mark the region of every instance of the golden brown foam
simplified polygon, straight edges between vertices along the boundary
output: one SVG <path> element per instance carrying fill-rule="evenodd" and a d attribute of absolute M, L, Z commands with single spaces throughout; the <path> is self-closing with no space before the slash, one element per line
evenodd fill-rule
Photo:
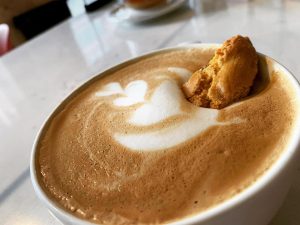
<path fill-rule="evenodd" d="M 94 95 L 103 85 L 113 81 L 118 81 L 124 86 L 132 80 L 141 79 L 147 80 L 152 75 L 150 68 L 157 70 L 172 66 L 183 67 L 193 71 L 200 68 L 199 59 L 203 59 L 200 64 L 205 65 L 214 51 L 203 52 L 197 49 L 189 50 L 180 50 L 163 53 L 149 57 L 113 72 L 89 85 L 62 108 L 50 121 L 39 141 L 36 162 L 39 182 L 48 196 L 68 211 L 79 217 L 101 224 L 146 224 L 165 223 L 189 216 L 211 207 L 231 197 L 247 187 L 266 171 L 282 151 L 289 140 L 296 111 L 293 101 L 293 94 L 285 76 L 275 72 L 270 78 L 270 82 L 264 90 L 239 103 L 219 111 L 219 121 L 225 122 L 237 117 L 245 122 L 212 127 L 189 141 L 166 150 L 150 152 L 131 151 L 114 141 L 111 135 L 111 130 L 126 129 L 124 120 L 128 115 L 107 103 L 100 102 Z M 141 128 L 139 132 L 160 127 Z M 149 86 L 156 86 L 155 82 Z"/>

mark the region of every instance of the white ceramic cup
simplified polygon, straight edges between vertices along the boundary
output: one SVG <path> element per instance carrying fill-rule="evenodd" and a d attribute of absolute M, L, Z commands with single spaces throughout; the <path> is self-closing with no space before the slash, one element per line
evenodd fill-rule
<path fill-rule="evenodd" d="M 170 224 L 174 225 L 192 224 L 207 225 L 267 225 L 280 207 L 291 185 L 293 179 L 296 173 L 296 164 L 300 159 L 300 129 L 296 129 L 293 133 L 289 144 L 273 165 L 254 183 L 240 193 L 222 203 L 215 206 L 208 210 Z M 37 145 L 40 136 L 50 118 L 61 108 L 59 106 L 46 121 L 44 125 L 41 129 L 34 143 L 32 152 L 30 165 L 31 173 L 31 178 L 34 189 L 38 197 L 42 202 L 59 221 L 66 225 L 87 225 L 92 223 L 76 217 L 59 206 L 49 198 L 47 196 L 38 182 L 35 165 L 35 161 Z M 266 62 L 268 70 L 270 74 L 274 71 L 279 71 L 289 79 L 296 96 L 300 99 L 300 85 L 290 72 L 277 62 L 271 58 L 260 54 L 260 58 Z M 156 51 L 130 60 L 122 63 L 100 74 L 96 77 L 104 75 L 110 71 L 115 70 L 121 67 L 148 55 L 171 50 L 194 48 L 211 48 L 220 46 L 215 44 L 192 44 L 183 46 Z M 59 105 L 61 105 L 78 92 L 85 86 L 92 82 L 96 78 L 92 78 L 75 91 Z M 300 120 L 299 117 L 296 121 L 295 127 L 300 127 Z"/>

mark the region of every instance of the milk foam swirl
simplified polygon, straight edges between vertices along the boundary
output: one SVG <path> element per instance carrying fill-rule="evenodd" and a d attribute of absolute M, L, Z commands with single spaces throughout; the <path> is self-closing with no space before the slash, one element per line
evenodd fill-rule
<path fill-rule="evenodd" d="M 113 136 L 116 141 L 130 149 L 142 151 L 151 151 L 169 148 L 184 142 L 196 136 L 203 131 L 212 126 L 223 124 L 217 121 L 218 114 L 218 110 L 191 106 L 192 112 L 184 112 L 181 108 L 181 102 L 188 104 L 180 88 L 180 85 L 173 76 L 171 76 L 166 73 L 158 77 L 162 79 L 160 83 L 154 90 L 149 100 L 145 100 L 145 95 L 149 92 L 147 82 L 143 80 L 138 80 L 130 82 L 125 88 L 121 87 L 120 83 L 114 82 L 106 85 L 95 95 L 101 97 L 115 95 L 119 96 L 112 101 L 113 105 L 120 107 L 126 107 L 134 105 L 138 103 L 143 103 L 137 108 L 132 110 L 131 115 L 126 122 L 135 126 L 150 126 L 161 122 L 173 116 L 185 117 L 182 121 L 166 126 L 159 130 L 140 133 L 114 133 Z M 167 71 L 175 73 L 183 83 L 190 76 L 191 72 L 183 68 L 173 67 L 168 67 Z"/>

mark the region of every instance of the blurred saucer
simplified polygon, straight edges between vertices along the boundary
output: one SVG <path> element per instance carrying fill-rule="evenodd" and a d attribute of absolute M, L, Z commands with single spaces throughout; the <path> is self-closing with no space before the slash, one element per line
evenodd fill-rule
<path fill-rule="evenodd" d="M 126 21 L 136 23 L 141 22 L 155 18 L 161 16 L 170 12 L 178 8 L 184 3 L 187 1 L 185 0 L 168 0 L 167 3 L 153 7 L 144 9 L 136 9 L 128 7 L 124 5 L 117 5 L 110 13 L 111 17 L 116 20 L 119 21 Z"/>

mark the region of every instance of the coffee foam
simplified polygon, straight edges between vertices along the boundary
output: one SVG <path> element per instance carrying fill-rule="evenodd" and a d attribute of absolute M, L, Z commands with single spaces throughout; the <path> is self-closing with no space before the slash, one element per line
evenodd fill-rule
<path fill-rule="evenodd" d="M 211 207 L 229 198 L 246 188 L 265 172 L 276 159 L 288 142 L 293 128 L 292 124 L 298 114 L 299 98 L 293 95 L 291 86 L 288 79 L 278 71 L 268 70 L 273 74 L 265 88 L 240 102 L 224 109 L 218 110 L 197 108 L 184 99 L 180 87 L 189 74 L 199 68 L 199 63 L 205 65 L 213 53 L 213 49 L 190 49 L 172 51 L 150 56 L 126 66 L 93 82 L 66 104 L 51 120 L 38 145 L 36 164 L 39 182 L 49 197 L 70 212 L 84 219 L 103 224 L 146 224 L 165 223 L 198 213 Z M 139 95 L 131 94 L 131 88 L 141 93 Z M 153 104 L 158 101 L 161 107 Z"/>
<path fill-rule="evenodd" d="M 180 77 L 184 84 L 188 79 L 189 79 L 192 74 L 192 72 L 184 68 L 174 67 L 169 67 L 168 70 L 169 72 L 173 72 L 174 73 L 178 76 Z"/>
<path fill-rule="evenodd" d="M 147 88 L 147 83 L 144 81 L 140 80 L 136 80 L 136 81 L 131 82 L 123 89 L 120 85 L 119 83 L 115 82 L 110 83 L 104 86 L 102 91 L 97 92 L 95 96 L 107 96 L 119 94 L 123 95 L 125 97 L 120 97 L 114 100 L 113 104 L 117 106 L 130 106 L 136 104 L 140 102 L 144 102 L 144 98 Z"/>
<path fill-rule="evenodd" d="M 170 148 L 179 144 L 183 143 L 188 140 L 196 136 L 206 129 L 210 127 L 218 124 L 216 120 L 218 112 L 211 109 L 205 110 L 206 109 L 198 111 L 190 118 L 178 124 L 174 124 L 173 126 L 158 130 L 159 131 L 150 132 L 139 134 L 130 134 L 118 133 L 114 134 L 115 139 L 120 143 L 128 148 L 132 150 L 143 151 L 149 151 L 165 149 Z"/>
<path fill-rule="evenodd" d="M 180 101 L 183 97 L 175 81 L 167 80 L 161 83 L 154 91 L 152 95 L 149 100 L 139 107 L 134 111 L 129 119 L 129 123 L 140 126 L 145 126 L 154 124 L 174 115 L 178 115 L 181 113 L 180 106 Z"/>
<path fill-rule="evenodd" d="M 174 67 L 170 67 L 165 69 L 170 72 L 176 77 L 163 73 L 153 79 L 161 79 L 158 85 L 149 91 L 153 93 L 148 100 L 144 99 L 148 86 L 146 82 L 141 80 L 133 81 L 128 84 L 124 90 L 120 84 L 115 82 L 107 84 L 96 93 L 96 96 L 112 96 L 122 94 L 122 96 L 112 100 L 113 104 L 120 107 L 131 106 L 138 103 L 143 103 L 138 107 L 132 109 L 131 115 L 127 120 L 128 123 L 137 126 L 150 126 L 165 120 L 173 116 L 187 116 L 184 120 L 159 129 L 154 131 L 135 133 L 131 134 L 126 131 L 126 133 L 113 133 L 112 136 L 121 144 L 131 150 L 144 151 L 154 151 L 169 148 L 184 142 L 196 136 L 203 131 L 212 126 L 222 124 L 216 120 L 218 114 L 218 110 L 206 108 L 201 108 L 194 106 L 182 107 L 186 108 L 190 107 L 193 108 L 190 112 L 185 112 L 181 110 L 182 106 L 188 104 L 180 87 L 188 78 L 192 73 L 184 68 Z M 180 82 L 177 82 L 179 77 Z M 239 120 L 236 118 L 235 122 Z"/>

